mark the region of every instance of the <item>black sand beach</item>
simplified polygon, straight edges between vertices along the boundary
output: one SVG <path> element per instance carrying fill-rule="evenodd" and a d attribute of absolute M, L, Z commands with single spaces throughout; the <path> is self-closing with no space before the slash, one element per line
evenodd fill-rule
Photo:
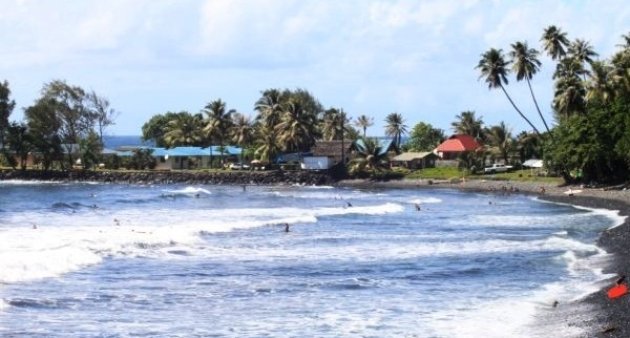
<path fill-rule="evenodd" d="M 630 218 L 626 217 L 624 224 L 602 232 L 597 244 L 610 254 L 601 264 L 604 273 L 614 276 L 597 284 L 599 291 L 570 303 L 549 304 L 548 310 L 536 319 L 538 325 L 535 334 L 542 337 L 555 337 L 551 330 L 556 330 L 559 324 L 570 332 L 575 332 L 574 337 L 586 338 L 599 337 L 611 337 L 626 338 L 630 337 L 630 294 L 614 300 L 608 299 L 606 291 L 614 285 L 618 276 L 625 275 L 630 276 Z M 368 187 L 426 188 L 433 189 L 441 188 L 501 194 L 515 193 L 533 195 L 544 200 L 591 208 L 600 208 L 619 211 L 620 216 L 630 216 L 630 190 L 589 189 L 580 187 L 571 187 L 582 191 L 572 195 L 564 194 L 570 187 L 559 187 L 554 185 L 529 182 L 473 180 L 454 183 L 448 181 L 408 180 L 384 182 L 369 182 L 357 180 L 339 182 L 341 186 Z"/>

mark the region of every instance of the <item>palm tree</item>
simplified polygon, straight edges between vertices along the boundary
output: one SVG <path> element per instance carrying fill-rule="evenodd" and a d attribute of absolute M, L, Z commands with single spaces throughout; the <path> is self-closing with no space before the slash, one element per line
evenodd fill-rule
<path fill-rule="evenodd" d="M 288 104 L 285 111 L 283 112 L 281 120 L 276 126 L 276 130 L 278 131 L 278 142 L 284 145 L 284 150 L 302 151 L 310 148 L 314 143 L 316 132 L 315 130 L 316 122 L 313 115 L 303 110 L 300 102 L 291 100 Z"/>
<path fill-rule="evenodd" d="M 512 50 L 509 54 L 511 58 L 512 65 L 512 69 L 516 74 L 517 82 L 526 79 L 533 101 L 540 117 L 543 122 L 547 132 L 549 132 L 549 128 L 542 114 L 534 94 L 530 81 L 538 71 L 542 63 L 537 59 L 539 52 L 535 49 L 528 47 L 527 42 L 517 42 L 511 45 Z"/>
<path fill-rule="evenodd" d="M 327 141 L 338 140 L 343 140 L 344 135 L 351 133 L 348 125 L 349 121 L 345 112 L 341 109 L 334 108 L 330 108 L 324 112 L 324 113 L 321 125 L 321 132 L 323 139 Z"/>
<path fill-rule="evenodd" d="M 373 118 L 369 117 L 365 115 L 360 115 L 355 122 L 355 125 L 363 130 L 363 136 L 365 139 L 366 135 L 366 132 L 367 128 L 373 125 Z"/>
<path fill-rule="evenodd" d="M 401 114 L 397 113 L 391 113 L 386 116 L 385 121 L 386 122 L 385 133 L 388 136 L 392 137 L 394 141 L 396 149 L 399 149 L 401 144 L 402 139 L 402 135 L 407 134 L 407 127 L 404 123 L 404 120 Z"/>
<path fill-rule="evenodd" d="M 481 70 L 481 78 L 485 77 L 485 81 L 488 85 L 489 89 L 497 88 L 501 88 L 504 93 L 514 108 L 518 113 L 531 127 L 537 134 L 540 134 L 538 130 L 524 114 L 520 111 L 511 98 L 503 85 L 508 83 L 507 74 L 510 71 L 506 68 L 510 62 L 506 62 L 500 49 L 491 48 L 490 50 L 483 54 L 481 60 L 476 68 Z"/>
<path fill-rule="evenodd" d="M 562 116 L 566 118 L 577 113 L 583 113 L 585 110 L 585 89 L 581 80 L 576 77 L 564 77 L 557 80 L 556 83 L 556 89 L 553 104 L 555 111 Z"/>
<path fill-rule="evenodd" d="M 252 125 L 251 120 L 249 117 L 239 113 L 235 113 L 232 117 L 232 126 L 230 131 L 231 137 L 231 141 L 236 144 L 243 148 L 251 144 L 253 139 L 254 129 Z"/>
<path fill-rule="evenodd" d="M 587 102 L 598 99 L 605 103 L 609 101 L 614 95 L 613 83 L 610 76 L 613 74 L 613 67 L 608 64 L 608 63 L 600 61 L 596 61 L 592 63 L 592 72 L 589 80 L 587 84 L 587 92 L 586 96 Z"/>
<path fill-rule="evenodd" d="M 226 111 L 226 103 L 219 99 L 207 103 L 203 111 L 207 114 L 206 125 L 203 130 L 206 134 L 211 146 L 214 140 L 218 141 L 221 153 L 221 165 L 224 162 L 223 153 L 225 139 L 228 135 L 231 125 L 231 117 L 235 110 Z M 212 166 L 212 147 L 210 147 L 210 162 Z"/>
<path fill-rule="evenodd" d="M 566 54 L 566 49 L 569 45 L 569 41 L 566 33 L 561 31 L 560 29 L 553 25 L 546 28 L 541 39 L 543 42 L 545 51 L 550 55 L 553 60 L 562 59 Z"/>
<path fill-rule="evenodd" d="M 255 106 L 255 110 L 259 112 L 259 114 L 256 119 L 258 121 L 268 126 L 274 127 L 280 122 L 281 114 L 283 110 L 282 103 L 283 99 L 282 94 L 279 90 L 275 89 L 271 89 L 261 93 L 264 95 L 256 101 Z"/>
<path fill-rule="evenodd" d="M 483 130 L 483 122 L 482 118 L 476 118 L 474 111 L 465 111 L 455 116 L 456 120 L 451 124 L 455 133 L 469 135 L 480 141 L 484 139 Z"/>
<path fill-rule="evenodd" d="M 203 141 L 202 124 L 202 117 L 198 114 L 192 115 L 188 113 L 182 113 L 184 114 L 179 114 L 172 120 L 167 123 L 164 138 L 167 147 L 184 146 L 191 146 L 198 145 Z"/>
<path fill-rule="evenodd" d="M 257 149 L 256 147 L 255 153 L 256 157 L 262 161 L 268 163 L 272 162 L 271 161 L 278 152 L 280 148 L 278 144 L 277 133 L 276 129 L 265 125 L 260 124 L 258 129 L 256 131 Z"/>
<path fill-rule="evenodd" d="M 513 142 L 510 130 L 507 127 L 503 121 L 499 124 L 488 129 L 487 136 L 489 143 L 495 150 L 503 159 L 505 164 L 508 164 L 508 154 L 512 147 Z"/>
<path fill-rule="evenodd" d="M 387 157 L 387 152 L 383 150 L 376 139 L 372 138 L 364 138 L 355 143 L 356 156 L 350 163 L 350 172 L 353 174 L 369 171 L 373 174 L 387 168 L 388 164 Z"/>
<path fill-rule="evenodd" d="M 586 63 L 591 64 L 594 62 L 593 58 L 599 55 L 594 51 L 592 46 L 586 41 L 580 39 L 576 39 L 573 43 L 570 44 L 568 51 L 569 56 L 583 65 Z M 583 78 L 586 82 L 586 75 L 590 73 L 585 69 L 583 74 Z"/>

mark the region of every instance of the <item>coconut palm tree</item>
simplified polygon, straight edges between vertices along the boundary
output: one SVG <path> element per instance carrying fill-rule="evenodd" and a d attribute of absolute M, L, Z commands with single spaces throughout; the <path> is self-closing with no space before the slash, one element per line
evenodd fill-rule
<path fill-rule="evenodd" d="M 456 120 L 450 124 L 456 134 L 462 134 L 469 135 L 475 138 L 476 140 L 481 141 L 485 138 L 483 134 L 483 122 L 482 117 L 476 118 L 474 111 L 465 111 L 455 116 Z"/>
<path fill-rule="evenodd" d="M 232 117 L 232 126 L 230 131 L 231 137 L 231 141 L 236 144 L 243 148 L 251 144 L 253 140 L 254 130 L 251 121 L 249 117 L 239 113 L 235 113 Z"/>
<path fill-rule="evenodd" d="M 276 125 L 276 129 L 278 132 L 279 143 L 284 145 L 284 150 L 303 151 L 309 149 L 314 143 L 316 133 L 315 129 L 316 125 L 315 117 L 302 109 L 300 102 L 291 100 L 286 107 L 287 108 L 283 113 L 280 122 Z"/>
<path fill-rule="evenodd" d="M 323 139 L 327 141 L 338 140 L 343 140 L 344 137 L 352 132 L 349 128 L 349 121 L 345 112 L 341 109 L 334 108 L 330 108 L 324 112 L 321 124 L 321 132 Z"/>
<path fill-rule="evenodd" d="M 593 58 L 599 55 L 594 51 L 592 46 L 586 40 L 577 39 L 570 44 L 568 51 L 568 56 L 572 58 L 580 63 L 584 66 L 586 63 L 591 64 L 594 62 Z M 591 73 L 584 67 L 583 80 L 586 81 L 586 75 Z"/>
<path fill-rule="evenodd" d="M 562 59 L 566 54 L 566 49 L 569 45 L 569 41 L 565 32 L 553 25 L 551 25 L 545 29 L 541 40 L 543 43 L 544 49 L 553 60 Z"/>
<path fill-rule="evenodd" d="M 585 101 L 586 91 L 582 81 L 576 77 L 564 77 L 556 80 L 556 88 L 553 102 L 553 106 L 556 112 L 562 117 L 567 118 L 574 114 L 583 113 L 585 110 Z"/>
<path fill-rule="evenodd" d="M 284 100 L 282 94 L 279 90 L 275 89 L 270 89 L 263 92 L 263 96 L 256 101 L 254 109 L 260 113 L 256 118 L 256 120 L 268 126 L 275 127 L 280 121 L 282 110 L 283 112 L 282 101 Z"/>
<path fill-rule="evenodd" d="M 387 152 L 383 150 L 376 139 L 372 138 L 364 138 L 355 143 L 356 156 L 349 164 L 350 173 L 355 174 L 368 171 L 374 174 L 387 168 L 388 164 Z"/>
<path fill-rule="evenodd" d="M 613 73 L 613 67 L 606 62 L 600 61 L 596 61 L 592 63 L 592 71 L 588 82 L 587 83 L 587 91 L 586 98 L 587 102 L 598 99 L 605 103 L 610 101 L 614 94 L 613 80 L 612 82 L 611 77 Z"/>
<path fill-rule="evenodd" d="M 498 125 L 490 127 L 487 132 L 487 136 L 488 142 L 494 149 L 503 159 L 505 164 L 509 163 L 508 162 L 508 155 L 512 147 L 513 143 L 511 132 L 502 120 Z"/>
<path fill-rule="evenodd" d="M 402 136 L 408 132 L 407 127 L 404 123 L 404 119 L 401 114 L 397 113 L 391 113 L 386 116 L 385 120 L 386 124 L 385 129 L 385 135 L 392 137 L 395 145 L 396 149 L 399 149 L 402 140 Z"/>
<path fill-rule="evenodd" d="M 355 125 L 363 130 L 363 136 L 365 139 L 366 135 L 366 132 L 367 128 L 373 125 L 373 118 L 369 117 L 365 115 L 360 115 L 355 122 Z"/>
<path fill-rule="evenodd" d="M 255 152 L 255 157 L 266 163 L 270 163 L 274 157 L 280 149 L 280 147 L 278 143 L 277 132 L 275 128 L 261 124 L 259 126 L 255 132 L 257 145 Z"/>
<path fill-rule="evenodd" d="M 193 146 L 198 145 L 203 141 L 202 124 L 202 117 L 198 114 L 192 115 L 188 113 L 179 114 L 172 120 L 167 123 L 164 138 L 167 147 L 184 146 Z"/>
<path fill-rule="evenodd" d="M 516 105 L 507 92 L 503 84 L 503 83 L 508 84 L 507 75 L 509 71 L 506 67 L 510 64 L 506 62 L 500 49 L 491 48 L 490 50 L 484 53 L 476 68 L 480 70 L 481 74 L 480 78 L 485 78 L 485 81 L 488 85 L 489 89 L 501 88 L 503 92 L 519 115 L 526 121 L 537 134 L 540 134 L 538 130 L 524 114 L 520 110 Z"/>
<path fill-rule="evenodd" d="M 203 111 L 206 113 L 206 124 L 203 130 L 206 134 L 210 144 L 216 140 L 219 144 L 221 151 L 221 163 L 223 164 L 224 160 L 223 155 L 223 151 L 226 139 L 231 126 L 231 117 L 235 112 L 235 110 L 226 111 L 226 103 L 219 99 L 207 103 Z M 210 163 L 212 163 L 212 148 L 211 148 Z"/>
<path fill-rule="evenodd" d="M 512 66 L 512 70 L 515 72 L 517 81 L 526 80 L 533 100 L 538 113 L 548 133 L 549 132 L 549 128 L 542 114 L 534 94 L 530 81 L 538 71 L 541 63 L 538 59 L 539 52 L 535 49 L 528 47 L 527 42 L 517 42 L 512 44 L 511 43 L 512 50 L 509 54 L 511 58 Z"/>

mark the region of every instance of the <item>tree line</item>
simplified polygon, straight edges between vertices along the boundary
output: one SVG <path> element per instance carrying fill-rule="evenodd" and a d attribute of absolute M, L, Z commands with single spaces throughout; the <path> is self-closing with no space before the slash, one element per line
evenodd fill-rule
<path fill-rule="evenodd" d="M 98 161 L 102 147 L 104 130 L 113 124 L 117 112 L 111 108 L 108 100 L 98 95 L 93 91 L 87 91 L 77 86 L 72 86 L 61 80 L 55 80 L 43 86 L 40 97 L 30 106 L 24 108 L 25 121 L 8 121 L 15 107 L 15 101 L 10 99 L 10 88 L 6 80 L 0 84 L 0 156 L 4 162 L 14 168 L 18 167 L 25 168 L 28 154 L 33 153 L 45 171 L 54 166 L 63 169 L 71 168 L 76 162 L 75 154 L 78 153 L 84 166 L 89 167 Z"/>
<path fill-rule="evenodd" d="M 518 114 L 524 119 L 542 142 L 543 156 L 547 167 L 561 174 L 568 183 L 578 178 L 585 182 L 610 182 L 627 180 L 630 166 L 630 34 L 622 35 L 622 42 L 615 53 L 607 59 L 600 59 L 589 42 L 581 39 L 569 40 L 567 33 L 553 25 L 544 29 L 541 39 L 543 49 L 555 64 L 553 76 L 554 86 L 554 96 L 551 108 L 555 124 L 552 129 L 543 116 L 530 83 L 542 64 L 539 58 L 540 52 L 523 41 L 511 44 L 511 49 L 506 58 L 501 49 L 492 48 L 482 54 L 477 67 L 484 81 L 490 89 L 500 89 Z M 510 72 L 514 73 L 517 81 L 526 80 L 534 104 L 545 130 L 542 134 L 534 123 L 518 106 L 507 92 L 508 76 Z"/>

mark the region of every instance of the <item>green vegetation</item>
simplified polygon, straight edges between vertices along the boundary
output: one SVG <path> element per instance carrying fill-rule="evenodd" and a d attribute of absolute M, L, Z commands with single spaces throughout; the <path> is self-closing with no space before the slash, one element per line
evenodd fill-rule
<path fill-rule="evenodd" d="M 560 174 L 566 182 L 602 183 L 627 181 L 630 170 L 630 34 L 622 36 L 623 42 L 612 56 L 600 58 L 587 41 L 577 39 L 570 41 L 566 32 L 555 26 L 548 26 L 541 35 L 542 49 L 554 62 L 553 124 L 547 122 L 535 97 L 534 78 L 543 66 L 539 58 L 540 52 L 523 41 L 512 43 L 507 53 L 493 47 L 480 55 L 476 68 L 488 89 L 500 89 L 516 112 L 529 126 L 529 130 L 515 134 L 503 121 L 486 125 L 481 115 L 473 111 L 462 111 L 451 124 L 454 133 L 471 135 L 482 146 L 473 152 L 463 153 L 452 168 L 432 168 L 410 173 L 406 170 L 390 170 L 388 158 L 392 153 L 383 153 L 375 140 L 367 138 L 367 129 L 374 124 L 373 117 L 363 114 L 352 120 L 342 108 L 331 107 L 326 109 L 313 94 L 303 89 L 265 89 L 254 104 L 255 116 L 250 117 L 229 108 L 227 103 L 219 99 L 211 101 L 197 112 L 166 112 L 154 116 L 142 126 L 142 139 L 152 141 L 159 147 L 194 146 L 237 145 L 244 149 L 244 158 L 269 163 L 280 153 L 301 153 L 310 151 L 316 140 L 356 140 L 362 136 L 363 141 L 355 147 L 354 160 L 349 163 L 349 172 L 359 177 L 395 177 L 449 179 L 480 172 L 486 166 L 496 162 L 511 164 L 518 168 L 521 163 L 533 158 L 544 159 L 546 168 L 552 174 Z M 0 161 L 6 166 L 25 168 L 28 155 L 35 154 L 37 163 L 45 170 L 52 168 L 67 169 L 74 167 L 79 154 L 83 168 L 91 168 L 105 160 L 99 156 L 104 129 L 113 124 L 117 113 L 110 108 L 108 100 L 78 87 L 56 80 L 43 85 L 41 96 L 30 106 L 24 108 L 25 121 L 8 120 L 15 106 L 7 81 L 0 83 Z M 393 139 L 397 149 L 413 151 L 431 151 L 446 138 L 445 132 L 421 121 L 412 128 L 408 144 L 400 144 L 409 130 L 402 113 L 390 113 L 385 120 L 385 134 Z M 525 80 L 535 111 L 532 119 L 507 91 L 511 73 L 517 82 Z M 131 159 L 108 158 L 106 165 L 114 167 L 152 168 L 150 153 L 139 152 Z M 554 180 L 521 172 L 493 175 L 492 179 L 531 180 Z M 224 156 L 211 163 L 212 168 L 221 166 Z"/>

